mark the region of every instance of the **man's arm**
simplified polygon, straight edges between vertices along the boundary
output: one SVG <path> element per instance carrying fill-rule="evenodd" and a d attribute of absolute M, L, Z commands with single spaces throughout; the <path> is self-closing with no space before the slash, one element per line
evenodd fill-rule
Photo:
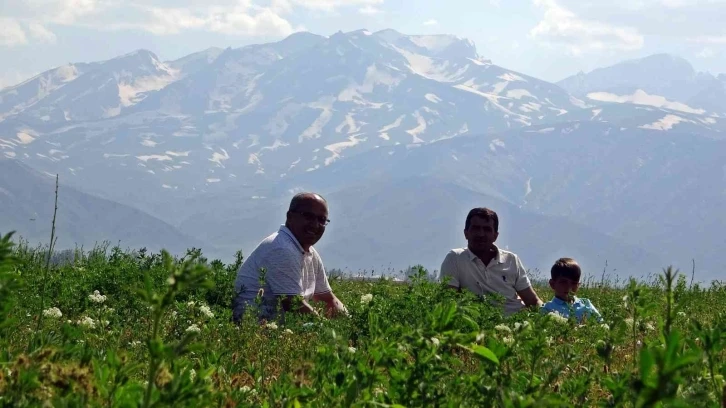
<path fill-rule="evenodd" d="M 455 256 L 455 252 L 451 251 L 446 256 L 442 263 L 440 270 L 440 280 L 443 280 L 444 277 L 448 277 L 448 287 L 452 289 L 456 289 L 457 291 L 461 292 L 460 284 L 458 280 L 458 273 Z"/>
<path fill-rule="evenodd" d="M 313 295 L 313 301 L 322 301 L 326 303 L 326 316 L 331 317 L 347 316 L 348 312 L 344 305 L 335 295 L 332 291 L 326 292 Z"/>
<path fill-rule="evenodd" d="M 534 290 L 531 286 L 517 292 L 517 293 L 523 301 L 526 306 L 535 306 L 539 307 L 543 305 L 543 303 Z"/>
<path fill-rule="evenodd" d="M 281 300 L 281 306 L 286 313 L 291 311 L 296 312 L 303 314 L 312 314 L 318 316 L 319 314 L 314 309 L 306 300 L 301 298 L 299 307 L 294 308 L 295 296 L 289 295 L 280 296 Z"/>

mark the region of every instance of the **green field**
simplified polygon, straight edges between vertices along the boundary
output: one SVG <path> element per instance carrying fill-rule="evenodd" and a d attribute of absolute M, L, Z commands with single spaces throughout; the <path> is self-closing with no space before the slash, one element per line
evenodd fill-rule
<path fill-rule="evenodd" d="M 489 302 L 423 279 L 424 271 L 405 285 L 383 280 L 372 282 L 334 279 L 330 284 L 352 314 L 349 318 L 329 320 L 288 316 L 285 323 L 259 325 L 250 317 L 240 327 L 230 322 L 233 281 L 242 256 L 232 265 L 206 259 L 196 250 L 176 256 L 100 247 L 85 253 L 78 250 L 70 260 L 48 263 L 47 248 L 31 248 L 7 236 L 0 245 L 0 406 L 225 406 L 304 406 L 327 407 L 443 406 L 510 407 L 613 406 L 726 407 L 726 284 L 692 285 L 687 277 L 656 270 L 650 282 L 632 282 L 621 285 L 605 282 L 588 283 L 577 295 L 591 299 L 605 317 L 606 325 L 588 321 L 583 325 L 529 311 L 505 318 Z M 545 301 L 552 295 L 547 287 L 536 288 Z"/>

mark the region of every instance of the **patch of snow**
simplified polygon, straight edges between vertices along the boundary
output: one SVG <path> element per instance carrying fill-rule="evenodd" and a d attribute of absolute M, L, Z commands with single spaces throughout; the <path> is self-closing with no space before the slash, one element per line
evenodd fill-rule
<path fill-rule="evenodd" d="M 46 115 L 42 116 L 41 115 L 40 119 L 45 122 L 49 121 L 50 120 L 50 116 Z"/>
<path fill-rule="evenodd" d="M 217 164 L 217 167 L 221 167 L 224 168 L 224 166 L 223 162 L 229 159 L 230 157 L 226 151 L 225 149 L 221 148 L 221 153 L 217 152 L 214 152 L 211 158 L 209 159 L 208 160 Z"/>
<path fill-rule="evenodd" d="M 388 91 L 400 83 L 403 77 L 395 77 L 383 70 L 379 70 L 376 63 L 367 67 L 365 76 L 362 85 L 354 82 L 340 92 L 337 98 L 338 101 L 347 102 L 353 102 L 357 104 L 371 107 L 375 109 L 380 109 L 386 103 L 376 103 L 365 100 L 361 94 L 365 94 L 372 93 L 377 85 L 386 86 Z"/>
<path fill-rule="evenodd" d="M 699 120 L 705 124 L 716 124 L 717 122 L 716 120 L 711 117 L 708 117 L 704 119 L 700 119 L 699 117 Z"/>
<path fill-rule="evenodd" d="M 509 72 L 498 76 L 498 78 L 504 80 L 504 81 L 513 82 L 518 81 L 527 82 L 525 79 L 513 73 Z"/>
<path fill-rule="evenodd" d="M 433 52 L 438 52 L 443 50 L 447 47 L 454 43 L 458 39 L 454 36 L 450 35 L 413 35 L 408 37 L 410 41 L 419 47 L 426 49 Z"/>
<path fill-rule="evenodd" d="M 103 156 L 105 158 L 121 158 L 131 156 L 128 154 L 116 154 L 104 153 Z"/>
<path fill-rule="evenodd" d="M 207 178 L 206 181 L 210 183 L 217 183 L 221 181 L 219 178 Z"/>
<path fill-rule="evenodd" d="M 289 171 L 293 169 L 296 165 L 300 163 L 301 159 L 302 158 L 298 158 L 297 160 L 292 163 L 291 164 L 288 169 L 287 171 Z"/>
<path fill-rule="evenodd" d="M 141 142 L 141 145 L 148 147 L 155 147 L 158 143 L 148 139 L 146 139 Z"/>
<path fill-rule="evenodd" d="M 150 160 L 163 161 L 171 161 L 173 160 L 170 156 L 166 155 L 145 155 L 141 156 L 136 156 L 137 159 L 146 162 Z"/>
<path fill-rule="evenodd" d="M 345 119 L 340 125 L 336 127 L 335 132 L 340 133 L 347 125 L 348 129 L 347 133 L 350 134 L 358 132 L 360 129 L 360 127 L 356 125 L 356 123 L 353 117 L 352 113 L 347 113 Z"/>
<path fill-rule="evenodd" d="M 282 147 L 289 146 L 289 144 L 281 141 L 282 140 L 276 139 L 273 143 L 272 145 L 262 147 L 258 153 L 258 154 L 262 152 L 263 150 L 267 150 L 274 151 Z"/>
<path fill-rule="evenodd" d="M 322 134 L 322 130 L 329 122 L 333 116 L 332 109 L 333 102 L 331 97 L 308 105 L 310 108 L 321 109 L 321 113 L 309 127 L 299 136 L 298 141 L 301 142 L 307 139 L 319 138 Z"/>
<path fill-rule="evenodd" d="M 394 122 L 390 124 L 385 126 L 378 131 L 379 133 L 379 137 L 385 140 L 390 140 L 390 138 L 387 133 L 391 129 L 399 127 L 405 117 L 405 115 L 400 115 Z"/>
<path fill-rule="evenodd" d="M 314 165 L 316 166 L 306 169 L 306 172 L 309 172 L 314 171 L 318 169 L 319 169 L 320 165 L 316 165 L 318 164 Z"/>
<path fill-rule="evenodd" d="M 345 149 L 352 147 L 358 144 L 367 140 L 367 138 L 363 138 L 359 139 L 354 135 L 349 137 L 347 142 L 341 142 L 325 146 L 324 148 L 332 153 L 332 155 L 324 160 L 324 165 L 327 166 L 335 161 L 341 157 L 340 153 Z"/>
<path fill-rule="evenodd" d="M 422 115 L 417 111 L 415 111 L 414 116 L 416 118 L 418 126 L 412 129 L 406 130 L 406 132 L 413 137 L 412 143 L 416 144 L 417 143 L 423 143 L 424 141 L 417 136 L 424 132 L 426 128 L 426 122 Z"/>
<path fill-rule="evenodd" d="M 602 102 L 629 103 L 668 109 L 679 111 L 686 113 L 698 114 L 700 115 L 706 112 L 702 109 L 695 109 L 683 103 L 667 100 L 664 96 L 651 95 L 639 89 L 631 95 L 617 95 L 605 92 L 596 92 L 588 93 L 587 96 L 590 99 Z"/>
<path fill-rule="evenodd" d="M 525 194 L 525 198 L 532 192 L 531 183 L 532 178 L 531 177 L 527 180 L 525 188 L 526 189 Z"/>
<path fill-rule="evenodd" d="M 557 116 L 560 116 L 565 114 L 569 112 L 568 111 L 564 109 L 559 108 L 549 107 L 550 110 L 556 111 L 558 112 Z"/>
<path fill-rule="evenodd" d="M 178 152 L 170 151 L 166 151 L 165 154 L 176 157 L 188 157 L 191 151 Z"/>
<path fill-rule="evenodd" d="M 524 89 L 515 89 L 511 90 L 508 90 L 505 97 L 517 99 L 521 99 L 523 97 L 527 97 L 535 99 L 537 99 L 536 97 L 526 90 Z"/>
<path fill-rule="evenodd" d="M 173 189 L 173 187 L 169 185 L 165 184 L 162 184 L 162 187 L 166 189 Z"/>
<path fill-rule="evenodd" d="M 452 159 L 454 159 L 455 161 L 459 161 L 458 157 L 454 154 L 451 155 Z"/>
<path fill-rule="evenodd" d="M 432 93 L 427 93 L 426 95 L 425 93 L 425 98 L 429 101 L 433 103 L 437 103 L 441 101 L 441 100 L 439 97 Z"/>
<path fill-rule="evenodd" d="M 132 83 L 118 83 L 118 93 L 120 101 L 122 107 L 128 107 L 137 103 L 145 98 L 147 92 L 160 90 L 176 80 L 178 78 L 173 75 L 165 75 L 161 76 L 147 76 L 134 79 Z"/>
<path fill-rule="evenodd" d="M 554 131 L 556 129 L 553 127 L 547 127 L 549 128 L 545 128 L 536 130 L 529 130 L 525 132 L 532 133 L 549 133 Z"/>
<path fill-rule="evenodd" d="M 407 60 L 409 69 L 414 73 L 425 78 L 441 82 L 453 82 L 461 80 L 462 76 L 469 68 L 468 64 L 454 72 L 448 72 L 449 65 L 449 61 L 441 61 L 430 58 L 423 55 L 410 52 L 389 44 L 389 46 L 401 54 Z"/>
<path fill-rule="evenodd" d="M 36 138 L 27 133 L 23 132 L 19 132 L 16 134 L 17 142 L 24 145 L 32 143 Z"/>
<path fill-rule="evenodd" d="M 16 157 L 16 153 L 15 152 L 7 151 L 9 152 L 4 152 L 5 156 L 9 158 L 13 158 Z"/>
<path fill-rule="evenodd" d="M 592 112 L 593 116 L 592 114 L 591 120 L 595 119 L 595 118 L 601 114 L 602 110 L 603 109 L 593 109 Z"/>
<path fill-rule="evenodd" d="M 467 59 L 476 65 L 481 66 L 482 66 L 491 65 L 487 63 L 476 59 L 468 58 Z"/>
<path fill-rule="evenodd" d="M 497 148 L 497 147 L 504 148 L 505 148 L 505 144 L 502 140 L 498 139 L 494 139 L 491 143 L 490 141 L 489 147 L 492 152 L 496 152 Z"/>
<path fill-rule="evenodd" d="M 644 129 L 659 130 L 663 131 L 672 129 L 675 125 L 681 122 L 691 122 L 691 121 L 675 115 L 668 114 L 663 118 L 651 124 L 643 125 L 638 127 Z"/>

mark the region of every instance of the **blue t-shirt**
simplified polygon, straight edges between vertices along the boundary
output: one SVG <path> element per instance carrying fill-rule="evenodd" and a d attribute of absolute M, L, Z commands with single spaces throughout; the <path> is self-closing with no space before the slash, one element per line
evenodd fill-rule
<path fill-rule="evenodd" d="M 582 322 L 584 318 L 595 318 L 599 323 L 603 320 L 599 312 L 591 302 L 589 299 L 585 299 L 574 297 L 574 300 L 571 304 L 556 297 L 553 297 L 553 299 L 543 305 L 540 310 L 541 312 L 546 313 L 556 312 L 563 316 L 568 318 L 571 316 L 571 312 L 574 312 L 574 317 L 578 322 Z"/>

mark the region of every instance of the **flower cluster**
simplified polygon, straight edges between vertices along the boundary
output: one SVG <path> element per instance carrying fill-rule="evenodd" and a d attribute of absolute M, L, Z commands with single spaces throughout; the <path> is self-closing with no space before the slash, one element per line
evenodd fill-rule
<path fill-rule="evenodd" d="M 43 311 L 43 316 L 48 317 L 54 318 L 58 319 L 58 318 L 62 317 L 62 312 L 57 307 L 53 307 Z"/>
<path fill-rule="evenodd" d="M 91 294 L 88 296 L 91 301 L 95 303 L 101 304 L 105 302 L 106 300 L 106 296 L 101 294 L 98 290 L 95 290 L 93 294 Z"/>
<path fill-rule="evenodd" d="M 361 304 L 365 305 L 371 302 L 373 298 L 373 295 L 371 294 L 364 294 L 366 295 L 362 295 L 360 300 Z"/>

